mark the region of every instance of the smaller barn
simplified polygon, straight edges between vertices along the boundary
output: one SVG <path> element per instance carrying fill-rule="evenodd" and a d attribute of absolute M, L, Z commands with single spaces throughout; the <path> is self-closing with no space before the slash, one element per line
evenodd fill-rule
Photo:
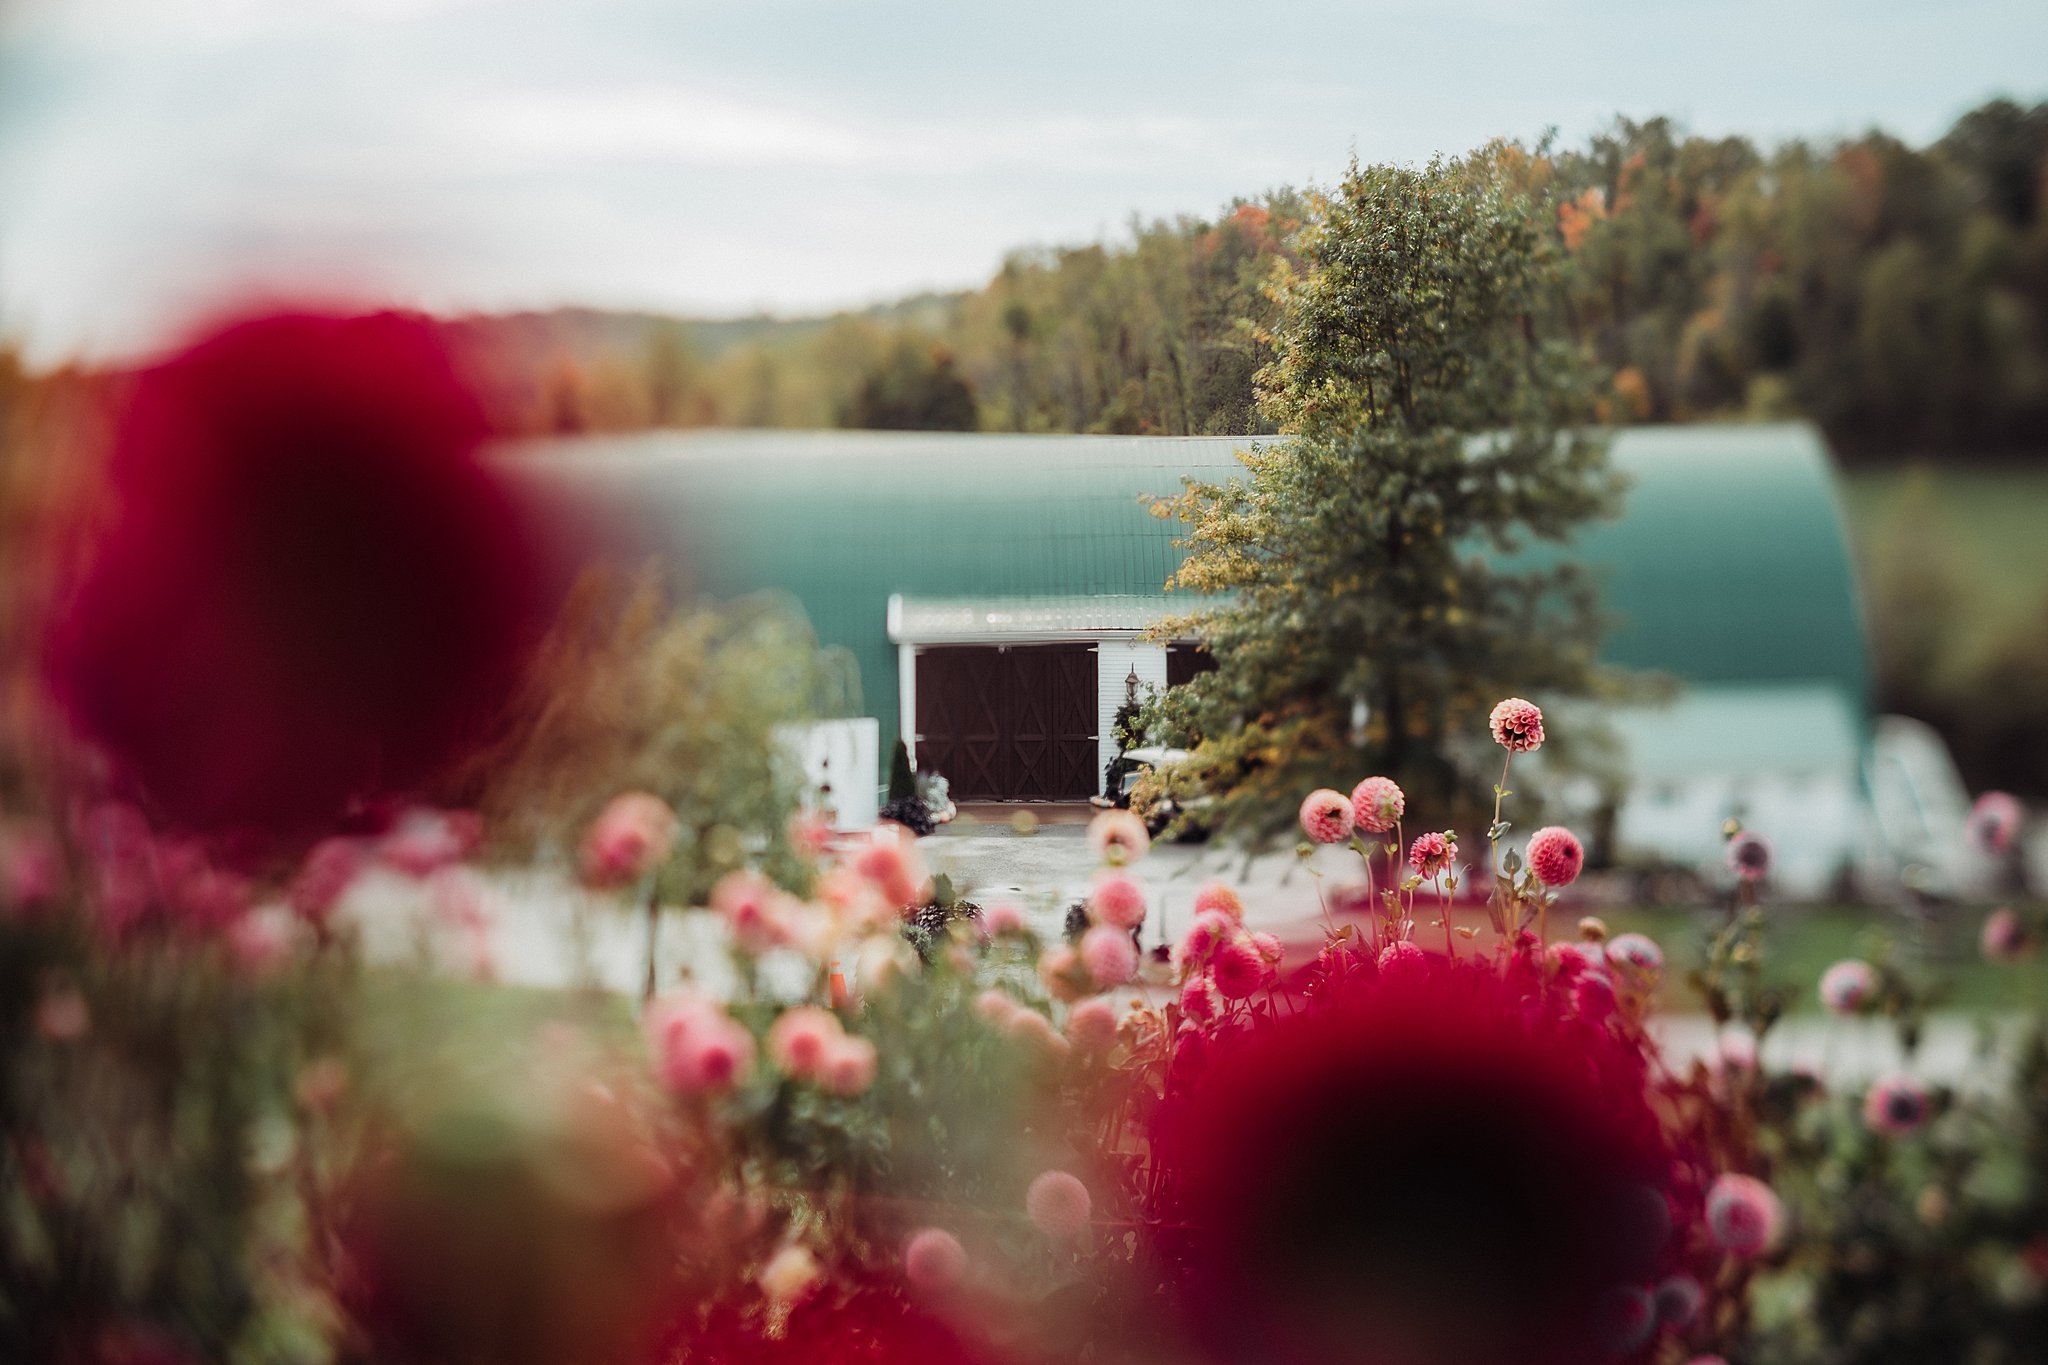
<path fill-rule="evenodd" d="M 1175 524 L 1149 515 L 1148 499 L 1177 491 L 1183 480 L 1237 477 L 1239 438 L 752 431 L 589 437 L 529 449 L 523 458 L 612 510 L 641 549 L 669 550 L 692 588 L 721 598 L 776 587 L 802 603 L 821 639 L 853 653 L 882 754 L 900 734 L 921 766 L 946 773 L 959 800 L 1078 801 L 1098 792 L 1115 747 L 1111 717 L 1132 691 L 1173 685 L 1206 663 L 1195 643 L 1146 640 L 1151 625 L 1185 606 L 1162 589 L 1180 559 Z M 1817 833 L 1780 849 L 1788 876 L 1823 881 L 1851 859 L 1865 806 L 1860 765 L 1870 728 L 1868 656 L 1852 567 L 1826 450 L 1812 427 L 1787 424 L 1640 428 L 1618 434 L 1610 458 L 1631 483 L 1623 516 L 1588 530 L 1565 551 L 1596 569 L 1617 625 L 1604 650 L 1612 663 L 1667 674 L 1685 687 L 1669 706 L 1616 716 L 1632 784 L 1617 820 L 1620 846 L 1690 860 L 1711 856 L 1729 814 L 1763 825 L 1794 816 Z"/>

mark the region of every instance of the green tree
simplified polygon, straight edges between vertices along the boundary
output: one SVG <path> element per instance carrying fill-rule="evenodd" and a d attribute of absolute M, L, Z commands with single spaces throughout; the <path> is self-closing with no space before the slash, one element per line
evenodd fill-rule
<path fill-rule="evenodd" d="M 1249 477 L 1216 484 L 1193 482 L 1153 511 L 1186 522 L 1189 557 L 1169 586 L 1230 597 L 1162 627 L 1162 633 L 1206 639 L 1219 666 L 1156 702 L 1149 720 L 1167 740 L 1193 748 L 1168 782 L 1216 795 L 1202 823 L 1253 837 L 1282 829 L 1305 791 L 1385 771 L 1439 819 L 1480 756 L 1459 752 L 1461 739 L 1484 740 L 1486 711 L 1505 694 L 1553 697 L 1592 690 L 1597 620 L 1590 585 L 1569 566 L 1510 565 L 1508 557 L 1535 538 L 1562 540 L 1583 520 L 1611 511 L 1618 493 L 1599 438 L 1584 433 L 1600 386 L 1580 348 L 1561 336 L 1558 245 L 1541 162 L 1512 145 L 1495 145 L 1463 161 L 1437 161 L 1422 169 L 1355 165 L 1335 192 L 1317 201 L 1301 245 L 1300 267 L 1278 273 L 1278 358 L 1261 373 L 1262 408 L 1291 438 L 1242 453 Z"/>

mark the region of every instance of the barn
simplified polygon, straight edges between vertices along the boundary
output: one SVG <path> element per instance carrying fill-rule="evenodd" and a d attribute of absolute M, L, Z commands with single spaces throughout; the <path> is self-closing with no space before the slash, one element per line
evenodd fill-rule
<path fill-rule="evenodd" d="M 1148 627 L 1185 606 L 1162 589 L 1179 560 L 1175 523 L 1150 516 L 1147 498 L 1176 491 L 1184 478 L 1233 478 L 1242 438 L 835 432 L 719 431 L 576 438 L 523 451 L 523 458 L 605 505 L 638 548 L 670 551 L 692 589 L 722 598 L 777 587 L 800 602 L 822 640 L 852 652 L 882 753 L 901 734 L 921 767 L 946 772 L 960 800 L 1073 801 L 1095 794 L 1115 747 L 1109 719 L 1130 690 L 1173 685 L 1206 662 L 1193 642 L 1151 642 Z M 1791 805 L 1853 821 L 1868 723 L 1869 664 L 1854 575 L 1826 450 L 1812 427 L 1780 424 L 1632 428 L 1616 435 L 1610 458 L 1631 484 L 1621 518 L 1587 529 L 1567 552 L 1597 569 L 1615 625 L 1604 652 L 1613 663 L 1670 675 L 1686 687 L 1663 708 L 1618 716 L 1636 786 L 1622 823 L 1698 825 L 1709 841 L 1724 816 Z"/>

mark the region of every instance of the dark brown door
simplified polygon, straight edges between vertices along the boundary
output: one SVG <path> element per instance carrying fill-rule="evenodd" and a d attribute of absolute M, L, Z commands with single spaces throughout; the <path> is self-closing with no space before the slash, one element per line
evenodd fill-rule
<path fill-rule="evenodd" d="M 1008 647 L 942 647 L 925 649 L 917 655 L 916 752 L 919 770 L 946 775 L 955 800 L 1081 800 L 1095 793 L 1099 785 L 1096 764 L 1097 654 L 1086 645 L 1035 645 Z"/>

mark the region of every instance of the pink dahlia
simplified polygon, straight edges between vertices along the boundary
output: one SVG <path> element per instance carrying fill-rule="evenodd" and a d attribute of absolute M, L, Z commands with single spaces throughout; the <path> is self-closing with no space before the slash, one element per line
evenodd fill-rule
<path fill-rule="evenodd" d="M 1354 787 L 1350 800 L 1356 826 L 1369 833 L 1382 834 L 1392 831 L 1405 814 L 1405 794 L 1399 785 L 1385 776 L 1373 776 L 1363 780 Z"/>
<path fill-rule="evenodd" d="M 1140 961 L 1137 947 L 1126 930 L 1108 925 L 1101 925 L 1089 930 L 1082 938 L 1079 948 L 1080 961 L 1091 979 L 1100 987 L 1112 987 L 1129 982 L 1137 973 Z"/>
<path fill-rule="evenodd" d="M 1573 1013 L 1589 1022 L 1600 1023 L 1611 1017 L 1618 1007 L 1618 998 L 1612 978 L 1604 971 L 1588 971 L 1580 974 L 1571 982 Z"/>
<path fill-rule="evenodd" d="M 1237 1000 L 1249 997 L 1266 984 L 1270 978 L 1271 968 L 1248 935 L 1239 932 L 1220 944 L 1215 951 L 1211 968 L 1212 976 L 1218 990 L 1226 999 Z"/>
<path fill-rule="evenodd" d="M 1858 1013 L 1876 992 L 1878 984 L 1876 973 L 1868 963 L 1853 959 L 1836 962 L 1824 972 L 1819 982 L 1818 993 L 1821 1003 L 1833 1013 L 1848 1015 Z"/>
<path fill-rule="evenodd" d="M 631 885 L 655 870 L 670 855 L 679 829 L 677 817 L 663 800 L 647 792 L 627 792 L 612 798 L 589 828 L 581 849 L 581 873 L 586 884 L 604 889 Z"/>
<path fill-rule="evenodd" d="M 1776 1241 L 1783 1226 L 1783 1207 L 1774 1191 L 1765 1183 L 1751 1176 L 1730 1173 L 1719 1176 L 1709 1190 L 1705 1208 L 1706 1228 L 1715 1245 L 1728 1254 L 1746 1259 L 1764 1254 Z"/>
<path fill-rule="evenodd" d="M 1343 794 L 1328 788 L 1313 790 L 1302 802 L 1299 814 L 1301 827 L 1311 841 L 1321 844 L 1336 844 L 1348 839 L 1352 834 L 1354 819 L 1351 803 Z"/>
<path fill-rule="evenodd" d="M 1065 1030 L 1068 1040 L 1077 1048 L 1085 1052 L 1100 1052 L 1108 1049 L 1115 1040 L 1118 1024 L 1116 1011 L 1108 1001 L 1099 997 L 1076 1003 L 1069 1012 Z"/>
<path fill-rule="evenodd" d="M 1998 961 L 2011 961 L 2023 955 L 2030 945 L 2030 937 L 2023 919 L 2010 907 L 2000 907 L 1987 916 L 1982 928 L 1980 941 L 1983 954 L 1987 959 Z"/>
<path fill-rule="evenodd" d="M 785 905 L 789 898 L 758 872 L 743 869 L 728 873 L 715 884 L 709 896 L 710 907 L 725 923 L 735 943 L 747 952 L 760 953 L 788 943 L 793 935 Z"/>
<path fill-rule="evenodd" d="M 1198 916 L 1210 912 L 1222 914 L 1234 921 L 1241 921 L 1244 913 L 1242 901 L 1234 889 L 1222 882 L 1213 882 L 1205 885 L 1197 891 L 1192 907 Z"/>
<path fill-rule="evenodd" d="M 1007 1037 L 1031 1046 L 1048 1056 L 1057 1057 L 1066 1056 L 1071 1050 L 1072 1044 L 1056 1030 L 1046 1016 L 1029 1007 L 1019 1007 L 1009 1017 L 1004 1027 Z"/>
<path fill-rule="evenodd" d="M 1497 704 L 1490 714 L 1489 727 L 1496 742 L 1511 752 L 1529 752 L 1540 747 L 1544 739 L 1542 711 L 1532 703 L 1518 697 L 1510 697 Z"/>
<path fill-rule="evenodd" d="M 657 1073 L 668 1086 L 680 1094 L 716 1093 L 732 1088 L 752 1069 L 755 1058 L 754 1042 L 748 1031 L 709 1001 L 687 996 L 657 1001 L 648 1011 L 643 1024 L 654 1053 Z"/>
<path fill-rule="evenodd" d="M 902 910 L 915 907 L 923 901 L 928 887 L 925 870 L 911 834 L 900 826 L 887 825 L 877 828 L 867 844 L 856 853 L 851 864 L 856 873 L 870 882 L 894 909 Z"/>
<path fill-rule="evenodd" d="M 1065 1171 L 1049 1170 L 1034 1178 L 1027 1190 L 1025 1204 L 1030 1221 L 1045 1235 L 1056 1240 L 1069 1240 L 1079 1236 L 1086 1228 L 1092 1213 L 1092 1200 L 1086 1185 L 1077 1177 Z"/>
<path fill-rule="evenodd" d="M 1199 1023 L 1209 1023 L 1221 1016 L 1225 1007 L 1224 999 L 1214 983 L 1205 975 L 1194 975 L 1184 983 L 1180 998 L 1180 1009 L 1186 1017 Z"/>
<path fill-rule="evenodd" d="M 985 1020 L 1001 1028 L 1021 1006 L 1002 990 L 992 987 L 983 990 L 975 997 L 974 1006 L 976 1013 Z"/>
<path fill-rule="evenodd" d="M 817 1006 L 801 1006 L 781 1013 L 769 1028 L 767 1042 L 770 1057 L 778 1068 L 793 1079 L 810 1079 L 819 1075 L 843 1030 L 836 1016 Z"/>
<path fill-rule="evenodd" d="M 1097 859 L 1113 866 L 1126 865 L 1143 857 L 1150 848 L 1150 835 L 1143 819 L 1128 809 L 1104 810 L 1093 818 L 1088 829 L 1088 842 Z"/>
<path fill-rule="evenodd" d="M 957 1287 L 964 1278 L 968 1267 L 968 1256 L 960 1241 L 952 1234 L 942 1229 L 927 1227 L 914 1232 L 904 1244 L 903 1259 L 905 1276 L 913 1286 L 928 1293 L 945 1293 Z"/>
<path fill-rule="evenodd" d="M 1865 1121 L 1872 1130 L 1890 1136 L 1902 1136 L 1916 1130 L 1925 1124 L 1931 1113 L 1931 1101 L 1925 1087 L 1914 1078 L 1901 1074 L 1884 1078 L 1874 1083 L 1866 1095 L 1863 1110 Z"/>
<path fill-rule="evenodd" d="M 1127 930 L 1136 928 L 1143 924 L 1147 913 L 1146 900 L 1142 889 L 1134 879 L 1121 873 L 1109 873 L 1097 878 L 1089 903 L 1097 922 L 1115 926 Z"/>
<path fill-rule="evenodd" d="M 1382 976 L 1397 980 L 1418 979 L 1430 972 L 1429 956 L 1418 945 L 1406 940 L 1399 940 L 1388 944 L 1382 949 L 1377 960 L 1377 969 Z"/>
<path fill-rule="evenodd" d="M 1640 933 L 1630 933 L 1617 936 L 1606 944 L 1605 952 L 1608 962 L 1628 980 L 1639 984 L 1653 980 L 1661 973 L 1664 963 L 1664 955 L 1655 941 Z"/>
<path fill-rule="evenodd" d="M 1772 860 L 1772 849 L 1770 843 L 1762 834 L 1749 830 L 1740 830 L 1728 841 L 1726 855 L 1729 868 L 1741 881 L 1752 882 L 1760 881 L 1768 875 Z"/>
<path fill-rule="evenodd" d="M 1234 935 L 1239 929 L 1235 919 L 1219 911 L 1210 910 L 1198 914 L 1182 942 L 1179 952 L 1179 960 L 1183 966 L 1199 965 L 1207 961 L 1219 945 Z"/>
<path fill-rule="evenodd" d="M 869 1039 L 842 1034 L 828 1044 L 818 1074 L 819 1084 L 827 1091 L 837 1096 L 850 1098 L 864 1093 L 872 1084 L 877 1073 L 878 1057 L 874 1044 Z"/>
<path fill-rule="evenodd" d="M 1023 910 L 1012 901 L 998 901 L 985 908 L 982 913 L 982 926 L 985 933 L 992 937 L 1019 934 L 1026 928 Z"/>
<path fill-rule="evenodd" d="M 2018 799 L 2003 791 L 1987 791 L 1978 797 L 1971 807 L 1967 821 L 1967 828 L 1974 843 L 1984 851 L 1995 855 L 2007 852 L 2024 819 L 2024 809 Z"/>
<path fill-rule="evenodd" d="M 1284 946 L 1277 936 L 1269 933 L 1257 932 L 1250 935 L 1251 941 L 1262 960 L 1270 966 L 1277 968 L 1284 958 L 1285 953 Z"/>
<path fill-rule="evenodd" d="M 1070 1001 L 1081 995 L 1074 977 L 1081 966 L 1079 952 L 1070 944 L 1060 943 L 1047 948 L 1041 955 L 1038 966 L 1039 975 L 1054 999 Z"/>
<path fill-rule="evenodd" d="M 1539 882 L 1553 888 L 1566 886 L 1575 881 L 1583 866 L 1584 851 L 1579 839 L 1567 829 L 1556 825 L 1537 830 L 1529 840 L 1526 858 L 1528 866 Z"/>
<path fill-rule="evenodd" d="M 1454 833 L 1446 832 L 1430 832 L 1419 835 L 1411 842 L 1408 859 L 1415 872 L 1425 879 L 1434 880 L 1450 869 L 1457 855 L 1457 846 Z"/>
<path fill-rule="evenodd" d="M 348 889 L 372 861 L 365 841 L 346 837 L 330 837 L 315 844 L 307 854 L 297 874 L 287 888 L 286 899 L 295 911 L 315 925 L 324 924 Z"/>

